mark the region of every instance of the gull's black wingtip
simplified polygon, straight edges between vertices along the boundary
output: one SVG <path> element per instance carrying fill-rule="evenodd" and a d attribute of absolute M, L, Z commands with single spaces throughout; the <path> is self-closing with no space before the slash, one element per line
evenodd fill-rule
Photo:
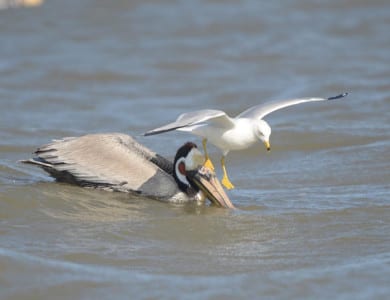
<path fill-rule="evenodd" d="M 155 135 L 168 132 L 173 131 L 180 128 L 185 127 L 187 126 L 175 126 L 177 127 L 173 127 L 165 129 L 157 129 L 151 130 L 149 131 L 144 133 L 143 136 L 148 136 Z M 162 128 L 166 127 L 164 126 L 165 127 L 160 127 Z"/>
<path fill-rule="evenodd" d="M 339 94 L 339 95 L 327 98 L 327 100 L 334 100 L 339 99 L 345 97 L 350 93 L 346 92 L 345 93 Z"/>
<path fill-rule="evenodd" d="M 153 130 L 143 133 L 143 136 L 150 136 L 159 134 L 171 131 L 171 129 L 169 130 Z"/>
<path fill-rule="evenodd" d="M 153 131 L 149 131 L 142 134 L 144 136 L 149 136 L 156 135 L 167 131 L 155 131 L 151 130 Z"/>

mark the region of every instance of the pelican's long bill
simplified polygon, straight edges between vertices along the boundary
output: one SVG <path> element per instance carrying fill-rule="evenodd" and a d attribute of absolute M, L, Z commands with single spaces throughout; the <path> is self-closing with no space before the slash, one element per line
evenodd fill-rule
<path fill-rule="evenodd" d="M 208 168 L 203 166 L 198 169 L 193 171 L 187 171 L 187 178 L 194 184 L 199 187 L 199 189 L 203 191 L 208 199 L 215 205 L 219 207 L 230 208 L 235 208 L 234 206 L 225 192 L 220 182 L 216 176 L 215 172 Z"/>

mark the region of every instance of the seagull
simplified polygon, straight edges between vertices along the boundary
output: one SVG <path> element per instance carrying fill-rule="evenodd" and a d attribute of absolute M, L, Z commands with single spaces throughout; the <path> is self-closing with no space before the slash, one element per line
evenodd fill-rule
<path fill-rule="evenodd" d="M 235 188 L 228 177 L 225 164 L 225 158 L 230 151 L 242 150 L 248 148 L 259 140 L 265 144 L 267 151 L 271 149 L 270 143 L 271 127 L 263 118 L 274 111 L 287 107 L 303 103 L 321 101 L 330 101 L 346 97 L 349 93 L 344 93 L 339 95 L 327 98 L 317 98 L 319 97 L 291 99 L 256 105 L 246 110 L 233 118 L 227 115 L 224 111 L 211 109 L 207 109 L 184 113 L 179 116 L 174 122 L 168 124 L 146 132 L 144 136 L 154 135 L 175 130 L 188 132 L 201 137 L 206 159 L 205 164 L 210 170 L 214 168 L 207 151 L 207 142 L 210 142 L 222 151 L 221 164 L 223 173 L 222 184 L 228 189 Z"/>
<path fill-rule="evenodd" d="M 61 139 L 40 147 L 35 153 L 36 157 L 19 162 L 35 165 L 42 168 L 59 182 L 65 182 L 85 187 L 114 191 L 138 194 L 163 201 L 176 203 L 196 201 L 198 203 L 203 203 L 207 197 L 216 207 L 235 208 L 224 191 L 214 172 L 203 165 L 205 158 L 194 143 L 188 142 L 178 149 L 173 163 L 160 155 L 153 152 L 136 141 L 129 135 L 117 133 L 108 133 L 106 134 L 90 134 L 79 137 L 69 137 Z"/>

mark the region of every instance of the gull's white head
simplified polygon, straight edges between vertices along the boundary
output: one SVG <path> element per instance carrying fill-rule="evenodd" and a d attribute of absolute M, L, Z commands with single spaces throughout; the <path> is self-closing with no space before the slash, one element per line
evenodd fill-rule
<path fill-rule="evenodd" d="M 270 144 L 269 140 L 271 133 L 271 128 L 267 122 L 263 120 L 259 120 L 255 123 L 257 123 L 256 134 L 261 141 L 265 144 L 267 151 L 270 151 Z"/>

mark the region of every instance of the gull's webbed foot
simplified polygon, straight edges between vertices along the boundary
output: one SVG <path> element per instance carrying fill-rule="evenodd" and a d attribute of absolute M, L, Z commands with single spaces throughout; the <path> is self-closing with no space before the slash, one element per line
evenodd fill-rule
<path fill-rule="evenodd" d="M 224 186 L 229 190 L 234 188 L 234 186 L 229 179 L 227 175 L 227 173 L 225 163 L 225 156 L 222 156 L 221 160 L 221 164 L 223 172 L 223 177 L 221 181 Z"/>
<path fill-rule="evenodd" d="M 224 186 L 228 189 L 229 189 L 229 190 L 234 188 L 234 186 L 229 179 L 226 174 L 225 174 L 222 179 L 221 181 Z"/>
<path fill-rule="evenodd" d="M 214 166 L 211 160 L 209 159 L 211 158 L 206 157 L 206 160 L 204 164 L 203 165 L 208 168 L 212 170 L 212 171 L 216 171 L 215 170 Z"/>

